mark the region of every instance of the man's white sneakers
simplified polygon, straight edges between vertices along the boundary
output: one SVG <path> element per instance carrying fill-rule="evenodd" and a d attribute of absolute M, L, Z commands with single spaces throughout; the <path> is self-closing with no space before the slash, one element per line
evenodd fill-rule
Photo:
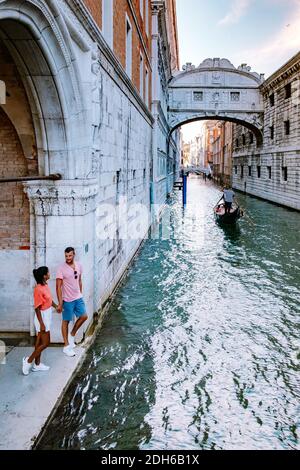
<path fill-rule="evenodd" d="M 32 371 L 36 372 L 41 371 L 47 371 L 51 368 L 50 367 L 42 363 L 41 363 L 38 365 L 34 364 L 32 368 Z"/>
<path fill-rule="evenodd" d="M 71 335 L 71 333 L 68 334 L 68 339 L 69 347 L 73 348 L 76 347 L 75 341 L 75 337 Z"/>
<path fill-rule="evenodd" d="M 63 353 L 68 356 L 70 357 L 74 357 L 76 355 L 73 349 L 70 345 L 67 346 L 63 348 Z"/>
<path fill-rule="evenodd" d="M 32 363 L 28 363 L 28 358 L 30 357 L 24 357 L 23 359 L 22 370 L 23 374 L 27 376 L 27 374 L 28 376 L 31 369 L 32 365 Z"/>

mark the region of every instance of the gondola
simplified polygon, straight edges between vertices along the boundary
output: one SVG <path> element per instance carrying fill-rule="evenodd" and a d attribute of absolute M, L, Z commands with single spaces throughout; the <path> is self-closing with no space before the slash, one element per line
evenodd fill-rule
<path fill-rule="evenodd" d="M 243 218 L 243 212 L 237 203 L 233 203 L 232 208 L 230 214 L 225 214 L 225 202 L 223 197 L 215 207 L 214 209 L 215 219 L 217 223 L 226 225 L 230 225 L 235 224 L 242 216 Z"/>

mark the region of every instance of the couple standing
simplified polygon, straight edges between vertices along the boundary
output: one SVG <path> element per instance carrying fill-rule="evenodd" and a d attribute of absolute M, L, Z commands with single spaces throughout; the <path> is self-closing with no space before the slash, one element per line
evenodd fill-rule
<path fill-rule="evenodd" d="M 34 290 L 34 304 L 35 312 L 34 323 L 37 334 L 37 338 L 34 352 L 28 357 L 23 358 L 23 374 L 28 375 L 30 371 L 47 371 L 50 367 L 40 362 L 41 354 L 50 344 L 50 335 L 52 316 L 52 307 L 56 309 L 57 313 L 62 313 L 62 334 L 64 342 L 64 346 L 63 350 L 64 354 L 71 357 L 76 355 L 74 351 L 76 334 L 79 329 L 87 319 L 86 309 L 82 294 L 82 267 L 79 263 L 75 261 L 75 249 L 69 246 L 65 251 L 65 262 L 58 269 L 56 276 L 56 290 L 58 301 L 58 305 L 54 303 L 48 283 L 50 276 L 48 267 L 44 266 L 33 271 L 34 276 L 37 284 Z M 73 320 L 74 314 L 77 319 L 71 331 L 69 333 L 69 322 Z"/>

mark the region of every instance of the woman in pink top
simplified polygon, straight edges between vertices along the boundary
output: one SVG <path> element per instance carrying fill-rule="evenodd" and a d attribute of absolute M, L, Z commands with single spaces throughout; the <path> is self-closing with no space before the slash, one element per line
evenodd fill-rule
<path fill-rule="evenodd" d="M 37 284 L 34 290 L 34 302 L 35 312 L 34 323 L 37 334 L 35 349 L 30 357 L 24 357 L 22 370 L 24 375 L 28 375 L 30 371 L 48 371 L 50 367 L 40 362 L 41 354 L 50 344 L 50 332 L 52 316 L 52 308 L 53 306 L 56 310 L 58 307 L 53 301 L 51 292 L 47 283 L 50 278 L 49 268 L 45 267 L 41 267 L 33 271 L 33 274 L 37 283 Z"/>

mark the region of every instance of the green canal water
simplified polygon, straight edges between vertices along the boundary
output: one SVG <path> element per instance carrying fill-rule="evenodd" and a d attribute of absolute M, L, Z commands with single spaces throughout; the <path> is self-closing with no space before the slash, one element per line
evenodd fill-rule
<path fill-rule="evenodd" d="M 247 215 L 235 229 L 223 229 L 215 224 L 212 209 L 220 194 L 218 188 L 197 178 L 190 178 L 187 209 L 182 209 L 180 192 L 170 199 L 162 230 L 166 239 L 148 239 L 115 298 L 103 327 L 39 445 L 40 449 L 172 449 L 300 449 L 300 317 L 299 313 L 300 249 L 300 214 L 244 195 L 237 196 Z"/>

